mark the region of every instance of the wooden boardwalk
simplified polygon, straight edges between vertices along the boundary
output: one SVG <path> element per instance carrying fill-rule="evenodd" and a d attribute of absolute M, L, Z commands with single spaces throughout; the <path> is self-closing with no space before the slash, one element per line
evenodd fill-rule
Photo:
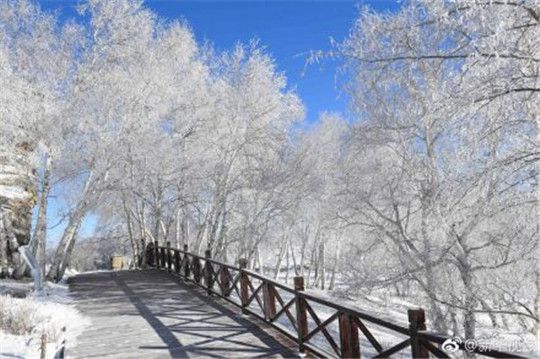
<path fill-rule="evenodd" d="M 216 297 L 209 298 L 205 292 L 163 271 L 148 270 L 146 271 L 129 271 L 105 272 L 79 275 L 70 279 L 69 284 L 77 309 L 90 318 L 92 323 L 77 339 L 75 343 L 67 343 L 66 357 L 71 358 L 196 358 L 208 357 L 217 358 L 262 357 L 297 357 L 296 344 L 266 324 L 239 314 L 239 309 Z"/>

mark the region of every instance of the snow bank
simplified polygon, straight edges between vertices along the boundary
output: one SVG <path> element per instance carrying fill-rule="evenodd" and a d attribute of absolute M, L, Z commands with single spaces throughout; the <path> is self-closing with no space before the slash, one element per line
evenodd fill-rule
<path fill-rule="evenodd" d="M 89 324 L 89 320 L 81 315 L 71 304 L 66 285 L 48 283 L 42 292 L 38 294 L 33 294 L 25 298 L 17 298 L 5 295 L 0 295 L 0 357 L 7 356 L 29 358 L 39 358 L 40 354 L 41 339 L 44 334 L 47 339 L 47 357 L 52 358 L 64 339 L 72 345 L 75 340 L 76 336 L 80 334 L 85 326 Z"/>

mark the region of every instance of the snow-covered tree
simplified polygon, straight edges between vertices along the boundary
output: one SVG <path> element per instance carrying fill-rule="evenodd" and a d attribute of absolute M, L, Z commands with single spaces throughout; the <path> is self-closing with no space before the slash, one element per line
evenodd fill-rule
<path fill-rule="evenodd" d="M 538 76 L 538 8 L 527 3 L 410 1 L 395 15 L 383 15 L 363 10 L 350 36 L 337 51 L 347 61 L 350 78 L 347 88 L 352 98 L 352 107 L 359 117 L 351 142 L 349 166 L 343 215 L 372 235 L 359 243 L 361 247 L 381 246 L 387 251 L 388 271 L 372 273 L 374 281 L 386 285 L 411 279 L 431 304 L 430 313 L 438 330 L 448 332 L 447 319 L 458 313 L 463 316 L 463 332 L 466 338 L 475 337 L 475 314 L 479 312 L 498 314 L 497 303 L 486 300 L 486 294 L 496 292 L 488 279 L 520 261 L 530 259 L 527 254 L 535 250 L 537 229 L 522 220 L 537 208 L 537 170 Z M 530 317 L 529 310 L 515 309 L 515 314 Z"/>
<path fill-rule="evenodd" d="M 0 272 L 6 276 L 9 266 L 14 269 L 13 275 L 19 277 L 24 270 L 17 251 L 19 246 L 29 243 L 31 235 L 31 220 L 32 210 L 38 198 L 38 178 L 44 171 L 39 170 L 42 156 L 49 157 L 54 152 L 59 133 L 63 127 L 62 109 L 66 106 L 66 93 L 69 86 L 74 64 L 75 53 L 78 47 L 79 27 L 69 22 L 60 28 L 54 16 L 41 11 L 39 7 L 31 2 L 25 0 L 16 2 L 8 1 L 0 1 L 0 79 L 2 108 L 0 112 L 0 122 L 2 126 L 2 134 L 0 142 Z M 45 239 L 42 230 L 37 232 L 37 238 L 34 242 L 34 248 L 39 248 L 37 255 L 44 264 L 44 247 Z M 44 208 L 47 190 L 40 204 L 39 227 L 43 230 Z"/>

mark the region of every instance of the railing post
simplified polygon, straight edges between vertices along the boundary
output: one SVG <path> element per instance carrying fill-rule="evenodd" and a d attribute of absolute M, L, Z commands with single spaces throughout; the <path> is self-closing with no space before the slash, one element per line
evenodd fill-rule
<path fill-rule="evenodd" d="M 152 242 L 151 242 L 145 246 L 145 257 L 144 259 L 145 263 L 143 263 L 143 268 L 148 267 L 152 267 L 156 264 L 154 264 L 155 251 L 154 246 Z"/>
<path fill-rule="evenodd" d="M 263 285 L 264 306 L 265 312 L 265 319 L 269 321 L 274 318 L 274 317 L 276 313 L 275 290 L 272 284 L 266 281 Z"/>
<path fill-rule="evenodd" d="M 174 266 L 175 272 L 178 274 L 180 274 L 181 269 L 180 266 L 180 253 L 176 248 L 174 251 L 174 261 L 175 259 Z"/>
<path fill-rule="evenodd" d="M 242 308 L 242 312 L 243 314 L 247 314 L 246 308 L 247 308 L 249 296 L 249 280 L 248 276 L 245 272 L 245 268 L 247 268 L 247 260 L 243 258 L 239 259 L 240 275 L 240 296 Z"/>
<path fill-rule="evenodd" d="M 408 310 L 408 315 L 409 325 L 411 344 L 412 358 L 429 358 L 429 351 L 419 342 L 418 331 L 426 331 L 425 318 L 425 313 L 423 309 L 418 309 L 414 310 Z"/>
<path fill-rule="evenodd" d="M 160 267 L 160 262 L 159 249 L 159 245 L 157 240 L 155 240 L 154 243 L 154 251 L 155 267 L 159 269 Z"/>
<path fill-rule="evenodd" d="M 211 295 L 213 287 L 214 282 L 213 279 L 213 268 L 212 263 L 208 260 L 211 259 L 211 251 L 212 250 L 208 249 L 205 252 L 205 258 L 207 259 L 205 262 L 205 270 L 204 270 L 206 286 L 207 286 L 207 291 L 208 295 Z"/>
<path fill-rule="evenodd" d="M 165 269 L 167 267 L 166 256 L 166 247 L 162 247 L 160 248 L 161 252 L 161 267 Z"/>
<path fill-rule="evenodd" d="M 171 255 L 171 245 L 170 241 L 167 241 L 166 244 L 166 250 L 167 268 L 169 273 L 171 273 L 172 266 Z"/>
<path fill-rule="evenodd" d="M 301 276 L 295 276 L 294 279 L 294 286 L 296 298 L 296 313 L 298 332 L 298 340 L 299 350 L 302 354 L 305 351 L 304 340 L 308 333 L 307 309 L 305 299 L 302 297 L 301 292 L 304 291 L 304 278 Z"/>
<path fill-rule="evenodd" d="M 339 330 L 340 334 L 341 354 L 341 358 L 360 358 L 359 338 L 358 329 L 355 322 L 353 320 L 351 315 L 344 313 L 339 313 Z"/>
<path fill-rule="evenodd" d="M 199 284 L 201 283 L 201 265 L 200 260 L 198 256 L 194 256 L 192 260 L 192 264 L 193 278 L 196 283 Z"/>
<path fill-rule="evenodd" d="M 226 266 L 222 265 L 220 269 L 221 292 L 223 296 L 228 297 L 230 296 L 230 277 L 229 270 Z"/>
<path fill-rule="evenodd" d="M 188 252 L 188 245 L 186 244 L 184 244 L 184 249 L 183 266 L 184 276 L 186 280 L 189 279 L 190 275 L 190 266 Z"/>

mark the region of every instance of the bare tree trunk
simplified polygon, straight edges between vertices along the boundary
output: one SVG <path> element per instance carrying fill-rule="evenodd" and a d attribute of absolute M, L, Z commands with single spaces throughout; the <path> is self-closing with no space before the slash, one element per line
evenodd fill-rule
<path fill-rule="evenodd" d="M 461 265 L 460 272 L 464 286 L 465 292 L 464 301 L 464 305 L 465 309 L 463 314 L 463 318 L 464 338 L 466 340 L 475 338 L 476 321 L 475 314 L 476 299 L 474 293 L 474 289 L 473 278 L 468 259 L 465 254 L 465 260 L 461 259 Z M 474 358 L 476 354 L 472 353 L 465 353 L 465 358 Z"/>
<path fill-rule="evenodd" d="M 292 262 L 293 260 L 293 264 L 295 275 L 297 275 L 298 277 L 299 274 L 296 257 L 294 253 L 293 247 L 292 244 L 290 237 L 289 240 L 289 248 L 291 256 Z"/>
<path fill-rule="evenodd" d="M 333 262 L 331 277 L 329 286 L 329 290 L 333 290 L 335 286 L 335 280 L 337 268 L 338 260 L 340 252 L 340 241 L 338 241 L 336 250 L 335 254 L 334 263 Z"/>
<path fill-rule="evenodd" d="M 285 244 L 286 252 L 286 271 L 285 275 L 286 275 L 285 279 L 285 283 L 288 284 L 289 280 L 290 261 L 290 252 L 289 240 L 287 240 Z"/>
<path fill-rule="evenodd" d="M 302 239 L 301 255 L 300 260 L 300 276 L 304 276 L 304 269 L 305 255 L 305 251 L 308 239 L 307 230 Z"/>
<path fill-rule="evenodd" d="M 208 232 L 207 243 L 207 248 L 213 250 L 214 248 L 215 241 L 219 223 L 220 219 L 222 215 L 222 205 L 220 204 L 218 209 L 214 216 L 213 215 L 212 221 L 210 227 L 210 231 Z"/>
<path fill-rule="evenodd" d="M 274 279 L 278 279 L 279 274 L 281 269 L 281 266 L 284 254 L 287 246 L 286 245 L 286 238 L 284 242 L 283 240 L 282 243 L 280 247 L 276 264 L 274 276 Z"/>
<path fill-rule="evenodd" d="M 319 246 L 319 265 L 320 277 L 321 289 L 324 290 L 325 288 L 325 278 L 326 274 L 325 267 L 325 246 L 324 241 L 321 241 L 320 245 Z"/>
<path fill-rule="evenodd" d="M 164 242 L 168 241 L 169 230 L 168 230 L 170 226 L 166 226 L 162 218 L 159 222 L 160 226 L 163 236 L 163 240 Z M 168 222 L 169 224 L 172 222 Z"/>
<path fill-rule="evenodd" d="M 201 245 L 202 247 L 203 242 L 207 236 L 207 227 L 208 229 L 207 223 L 205 223 L 204 228 L 199 233 L 198 240 L 196 241 L 194 250 L 196 254 L 200 253 Z"/>
<path fill-rule="evenodd" d="M 187 244 L 189 249 L 190 241 L 190 222 L 188 217 L 186 220 L 186 229 L 185 236 L 183 239 L 183 244 Z"/>
<path fill-rule="evenodd" d="M 181 215 L 182 209 L 178 209 L 176 213 L 176 220 L 175 241 L 175 248 L 180 249 L 181 238 L 185 237 L 184 230 L 183 220 L 181 219 Z"/>
<path fill-rule="evenodd" d="M 133 230 L 133 225 L 130 211 L 129 211 L 124 200 L 123 206 L 126 217 L 126 222 L 128 234 L 132 249 L 132 254 L 134 267 L 137 268 L 139 267 L 140 259 L 144 251 L 139 249 L 138 243 L 134 237 Z"/>
<path fill-rule="evenodd" d="M 436 284 L 433 271 L 432 265 L 428 263 L 425 270 L 426 281 L 426 285 L 424 286 L 424 290 L 428 291 L 429 295 L 430 314 L 432 315 L 433 321 L 433 325 L 436 331 L 442 333 L 447 333 L 447 326 L 444 319 L 444 316 L 437 302 L 434 298 L 436 294 Z"/>
<path fill-rule="evenodd" d="M 227 228 L 227 224 L 228 212 L 226 208 L 225 207 L 223 211 L 222 212 L 221 224 L 218 237 L 217 239 L 216 250 L 216 256 L 218 256 L 219 255 L 221 259 L 225 261 L 227 249 L 229 249 L 225 247 L 227 246 L 225 240 L 226 240 Z"/>
<path fill-rule="evenodd" d="M 68 224 L 58 245 L 50 268 L 47 274 L 47 280 L 57 282 L 61 280 L 64 274 L 66 258 L 69 258 L 73 247 L 76 235 L 86 211 L 88 198 L 87 198 L 91 185 L 94 180 L 92 171 L 86 180 L 82 194 L 82 196 L 73 212 L 70 216 Z"/>
<path fill-rule="evenodd" d="M 66 259 L 70 256 L 70 252 L 73 247 L 77 232 L 82 220 L 84 212 L 83 213 L 82 209 L 77 211 L 71 216 L 67 227 L 65 230 L 56 250 L 51 266 L 47 274 L 47 280 L 55 282 L 59 282 L 62 278 L 64 274 Z"/>
<path fill-rule="evenodd" d="M 62 278 L 66 270 L 70 264 L 71 259 L 71 255 L 76 241 L 76 237 L 81 224 L 81 220 L 79 222 L 73 233 L 72 239 L 71 240 L 67 248 L 64 256 L 60 264 L 58 275 L 59 280 Z"/>
<path fill-rule="evenodd" d="M 320 265 L 319 250 L 319 246 L 318 244 L 314 244 L 312 251 L 311 268 L 312 266 L 314 270 L 314 274 L 313 285 L 311 286 L 318 288 L 320 284 Z"/>
<path fill-rule="evenodd" d="M 35 228 L 34 237 L 31 242 L 33 244 L 31 250 L 35 257 L 41 269 L 41 280 L 44 281 L 46 269 L 46 248 L 47 226 L 47 214 L 48 198 L 50 190 L 50 178 L 51 160 L 50 155 L 46 157 L 43 175 L 41 182 L 41 190 L 38 213 Z"/>
<path fill-rule="evenodd" d="M 264 264 L 264 260 L 262 254 L 260 250 L 260 248 L 258 245 L 257 249 L 258 259 L 260 268 L 260 272 L 263 276 L 265 272 Z"/>
<path fill-rule="evenodd" d="M 316 250 L 316 246 L 313 246 L 311 250 L 310 261 L 307 270 L 306 282 L 307 286 L 310 286 L 311 273 L 314 261 L 315 261 Z"/>
<path fill-rule="evenodd" d="M 146 253 L 147 244 L 146 237 L 146 227 L 144 215 L 144 204 L 142 204 L 140 208 L 136 203 L 136 214 L 134 211 L 133 213 L 139 225 L 139 247 L 143 256 L 140 261 L 140 265 L 143 269 L 147 267 L 146 257 L 145 253 Z"/>
<path fill-rule="evenodd" d="M 155 208 L 153 213 L 154 227 L 152 231 L 152 235 L 156 241 L 160 242 L 160 235 L 161 231 L 160 229 L 161 211 L 159 207 L 158 206 L 160 205 L 156 205 L 157 207 Z"/>
<path fill-rule="evenodd" d="M 464 310 L 463 317 L 464 339 L 475 339 L 475 334 L 476 321 L 475 316 L 475 307 L 477 303 L 474 286 L 470 260 L 469 255 L 468 248 L 466 245 L 466 235 L 459 235 L 455 234 L 457 243 L 458 243 L 462 253 L 458 256 L 458 269 L 464 288 L 464 295 L 463 302 Z"/>
<path fill-rule="evenodd" d="M 477 298 L 481 305 L 483 310 L 486 312 L 489 317 L 493 328 L 497 328 L 498 326 L 497 319 L 494 313 L 492 308 L 490 306 L 485 300 L 481 298 Z"/>
<path fill-rule="evenodd" d="M 464 305 L 465 309 L 464 316 L 464 335 L 465 339 L 475 339 L 475 323 L 476 325 L 474 308 L 476 300 L 475 302 L 474 293 L 470 290 L 472 290 L 472 285 L 471 278 L 467 278 L 467 279 L 464 283 L 466 287 L 465 290 L 466 291 L 465 296 L 465 301 Z"/>

